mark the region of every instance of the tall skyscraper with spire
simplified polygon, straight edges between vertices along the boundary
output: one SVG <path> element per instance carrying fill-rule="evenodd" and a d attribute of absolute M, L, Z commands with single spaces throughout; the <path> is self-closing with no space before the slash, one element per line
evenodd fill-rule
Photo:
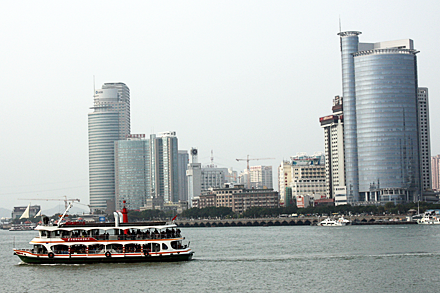
<path fill-rule="evenodd" d="M 90 108 L 94 111 L 88 114 L 89 165 L 89 185 L 90 207 L 91 211 L 101 210 L 105 210 L 108 206 L 113 207 L 115 203 L 115 174 L 114 151 L 114 144 L 116 140 L 125 140 L 130 133 L 130 92 L 128 87 L 123 83 L 105 83 L 101 89 L 95 90 L 94 95 L 94 105 Z"/>
<path fill-rule="evenodd" d="M 341 47 L 342 71 L 342 79 L 344 103 L 344 129 L 346 184 L 347 193 L 349 200 L 355 202 L 364 201 L 389 202 L 399 203 L 417 200 L 423 190 L 422 184 L 423 180 L 420 161 L 422 156 L 419 142 L 421 138 L 420 133 L 419 116 L 417 65 L 416 51 L 410 39 L 372 43 L 359 43 L 360 32 L 354 31 L 339 32 Z"/>

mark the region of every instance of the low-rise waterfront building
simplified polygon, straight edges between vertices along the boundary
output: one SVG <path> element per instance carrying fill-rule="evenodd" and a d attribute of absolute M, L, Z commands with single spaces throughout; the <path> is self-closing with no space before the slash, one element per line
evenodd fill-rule
<path fill-rule="evenodd" d="M 252 207 L 279 208 L 279 193 L 271 189 L 245 189 L 243 185 L 239 185 L 225 184 L 225 188 L 212 188 L 208 191 L 205 192 L 198 198 L 193 199 L 193 207 L 201 208 L 210 207 L 230 207 L 234 213 L 242 213 Z"/>
<path fill-rule="evenodd" d="M 310 196 L 306 195 L 299 195 L 297 196 L 296 197 L 296 204 L 298 208 L 306 208 L 313 205 L 314 198 Z"/>

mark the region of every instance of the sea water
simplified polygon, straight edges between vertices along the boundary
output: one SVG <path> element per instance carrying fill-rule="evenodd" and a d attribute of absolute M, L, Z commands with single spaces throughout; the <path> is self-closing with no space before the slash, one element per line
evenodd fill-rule
<path fill-rule="evenodd" d="M 29 248 L 28 241 L 38 233 L 34 231 L 16 232 L 0 231 L 0 265 L 2 282 L 0 288 L 1 292 L 423 292 L 438 292 L 440 288 L 440 226 L 418 225 L 404 225 L 386 226 L 371 226 L 325 227 L 310 226 L 189 228 L 180 228 L 195 252 L 193 261 L 173 263 L 99 264 L 77 265 L 24 265 L 12 252 L 12 247 Z"/>

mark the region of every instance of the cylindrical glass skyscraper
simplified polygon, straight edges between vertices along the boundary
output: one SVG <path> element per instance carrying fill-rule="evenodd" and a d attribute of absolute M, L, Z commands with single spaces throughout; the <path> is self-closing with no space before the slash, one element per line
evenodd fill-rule
<path fill-rule="evenodd" d="M 344 133 L 346 185 L 348 198 L 349 202 L 354 201 L 359 201 L 358 170 L 357 138 L 356 125 L 356 106 L 355 83 L 354 58 L 353 54 L 358 51 L 359 38 L 357 37 L 362 33 L 357 31 L 339 32 L 341 44 L 342 76 L 344 106 Z"/>
<path fill-rule="evenodd" d="M 357 144 L 358 151 L 359 191 L 369 191 L 371 186 L 382 188 L 400 188 L 414 191 L 419 185 L 419 159 L 417 105 L 417 91 L 416 50 L 391 48 L 389 49 L 377 49 L 359 52 L 354 54 L 355 68 Z"/>
<path fill-rule="evenodd" d="M 359 43 L 358 36 L 362 33 L 355 31 L 339 32 L 341 44 L 342 76 L 344 107 L 344 135 L 347 196 L 355 202 L 359 201 L 404 202 L 413 200 L 420 190 L 420 166 L 419 137 L 417 99 L 417 71 L 416 52 L 413 48 L 413 43 L 410 39 L 372 43 Z"/>
<path fill-rule="evenodd" d="M 129 88 L 123 83 L 110 83 L 104 84 L 103 88 L 95 91 L 94 96 L 94 101 L 93 112 L 88 114 L 89 157 L 89 187 L 90 207 L 91 211 L 100 210 L 106 210 L 108 202 L 112 202 L 112 208 L 114 207 L 115 197 L 115 179 L 114 146 L 114 141 L 125 139 L 130 132 L 130 125 Z"/>

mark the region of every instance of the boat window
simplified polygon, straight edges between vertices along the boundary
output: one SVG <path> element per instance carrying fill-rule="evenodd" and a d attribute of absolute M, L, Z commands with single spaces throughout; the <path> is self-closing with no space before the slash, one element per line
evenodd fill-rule
<path fill-rule="evenodd" d="M 72 245 L 70 249 L 71 254 L 85 254 L 86 252 L 87 247 L 85 245 L 79 244 L 77 245 Z"/>
<path fill-rule="evenodd" d="M 70 236 L 70 232 L 68 231 L 63 230 L 61 234 L 62 237 L 69 237 Z"/>
<path fill-rule="evenodd" d="M 164 243 L 162 243 L 162 250 L 168 250 L 168 246 Z"/>
<path fill-rule="evenodd" d="M 160 244 L 158 243 L 152 243 L 152 252 L 159 252 L 160 250 Z"/>
<path fill-rule="evenodd" d="M 100 244 L 96 244 L 94 245 L 90 245 L 88 248 L 89 255 L 90 254 L 103 254 L 105 253 L 104 249 L 104 245 Z"/>
<path fill-rule="evenodd" d="M 174 249 L 180 249 L 182 248 L 181 241 L 172 241 L 171 243 L 171 247 Z"/>
<path fill-rule="evenodd" d="M 109 234 L 107 235 L 118 235 L 119 229 L 112 229 L 105 231 Z"/>
<path fill-rule="evenodd" d="M 125 252 L 128 253 L 132 253 L 141 252 L 141 245 L 137 244 L 126 244 L 125 247 Z"/>
<path fill-rule="evenodd" d="M 152 251 L 152 247 L 151 243 L 147 243 L 149 244 L 144 244 L 143 247 L 144 251 L 152 252 L 150 251 Z"/>
<path fill-rule="evenodd" d="M 106 246 L 106 250 L 111 252 L 112 253 L 122 253 L 123 251 L 123 245 L 121 244 L 111 244 Z"/>
<path fill-rule="evenodd" d="M 72 237 L 78 237 L 82 236 L 81 231 L 82 230 L 73 230 L 71 236 Z"/>
<path fill-rule="evenodd" d="M 46 254 L 47 252 L 47 250 L 45 246 L 41 245 L 34 245 L 33 252 L 39 254 Z"/>
<path fill-rule="evenodd" d="M 44 230 L 42 231 L 40 231 L 41 238 L 42 237 L 46 237 L 47 235 L 46 231 Z"/>
<path fill-rule="evenodd" d="M 51 250 L 56 254 L 68 254 L 69 252 L 68 250 L 68 246 L 66 245 L 55 245 L 51 247 Z"/>

